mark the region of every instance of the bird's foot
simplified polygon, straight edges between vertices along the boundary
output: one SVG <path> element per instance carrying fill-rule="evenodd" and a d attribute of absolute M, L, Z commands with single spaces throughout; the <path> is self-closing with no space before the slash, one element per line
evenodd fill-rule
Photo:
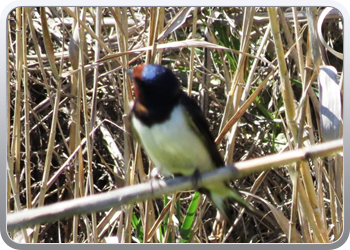
<path fill-rule="evenodd" d="M 195 190 L 195 191 L 199 191 L 198 184 L 201 179 L 201 175 L 199 170 L 200 169 L 196 168 L 192 176 L 193 185 Z"/>

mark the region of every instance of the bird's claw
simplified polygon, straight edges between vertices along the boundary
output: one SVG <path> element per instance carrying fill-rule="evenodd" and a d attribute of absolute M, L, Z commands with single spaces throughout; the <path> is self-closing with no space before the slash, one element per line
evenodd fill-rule
<path fill-rule="evenodd" d="M 192 176 L 193 180 L 192 178 L 193 184 L 195 191 L 198 191 L 199 190 L 198 185 L 199 181 L 201 180 L 201 176 L 200 172 L 198 168 L 196 168 Z"/>

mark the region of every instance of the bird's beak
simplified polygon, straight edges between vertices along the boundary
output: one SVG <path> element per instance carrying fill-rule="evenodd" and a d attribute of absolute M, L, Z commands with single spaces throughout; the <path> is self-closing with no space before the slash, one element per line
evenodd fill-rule
<path fill-rule="evenodd" d="M 127 74 L 131 80 L 133 84 L 132 85 L 131 87 L 132 91 L 135 91 L 135 89 L 134 77 L 133 70 L 134 72 L 133 68 L 129 68 L 131 69 L 126 69 Z"/>
<path fill-rule="evenodd" d="M 133 80 L 134 76 L 133 72 L 133 68 L 129 68 L 131 69 L 127 69 L 126 71 L 128 75 L 130 78 L 131 79 Z"/>

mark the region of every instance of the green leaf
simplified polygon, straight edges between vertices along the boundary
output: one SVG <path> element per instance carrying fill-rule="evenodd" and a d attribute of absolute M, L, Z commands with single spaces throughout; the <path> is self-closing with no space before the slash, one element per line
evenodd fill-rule
<path fill-rule="evenodd" d="M 180 234 L 182 238 L 184 243 L 188 242 L 192 234 L 191 228 L 192 228 L 196 212 L 200 198 L 200 193 L 196 191 L 188 209 L 181 228 L 180 230 Z"/>
<path fill-rule="evenodd" d="M 300 88 L 304 87 L 302 86 L 302 82 L 299 81 L 295 79 L 290 79 L 291 82 L 295 84 L 295 86 L 299 87 Z M 317 88 L 313 87 L 312 88 L 312 89 L 317 97 L 319 97 L 319 90 Z"/>
<path fill-rule="evenodd" d="M 137 218 L 135 214 L 132 215 L 132 219 L 131 221 L 132 225 L 135 230 L 135 237 L 141 242 L 143 242 L 143 238 L 144 234 L 142 226 L 141 220 Z"/>

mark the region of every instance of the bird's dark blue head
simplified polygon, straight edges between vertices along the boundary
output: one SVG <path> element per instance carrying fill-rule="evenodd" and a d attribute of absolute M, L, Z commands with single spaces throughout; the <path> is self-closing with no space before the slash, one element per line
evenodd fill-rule
<path fill-rule="evenodd" d="M 149 65 L 143 65 L 142 76 L 142 80 L 146 82 L 155 83 L 156 80 L 161 77 L 168 73 L 165 72 L 170 70 L 160 65 L 147 64 Z M 142 68 L 141 66 L 140 66 L 135 69 Z"/>
<path fill-rule="evenodd" d="M 140 102 L 145 104 L 150 102 L 155 103 L 162 103 L 165 101 L 171 101 L 178 96 L 180 89 L 180 85 L 179 81 L 170 69 L 164 67 L 160 65 L 150 64 L 144 64 L 136 67 L 131 71 L 131 76 L 135 83 L 134 88 L 136 97 Z"/>

